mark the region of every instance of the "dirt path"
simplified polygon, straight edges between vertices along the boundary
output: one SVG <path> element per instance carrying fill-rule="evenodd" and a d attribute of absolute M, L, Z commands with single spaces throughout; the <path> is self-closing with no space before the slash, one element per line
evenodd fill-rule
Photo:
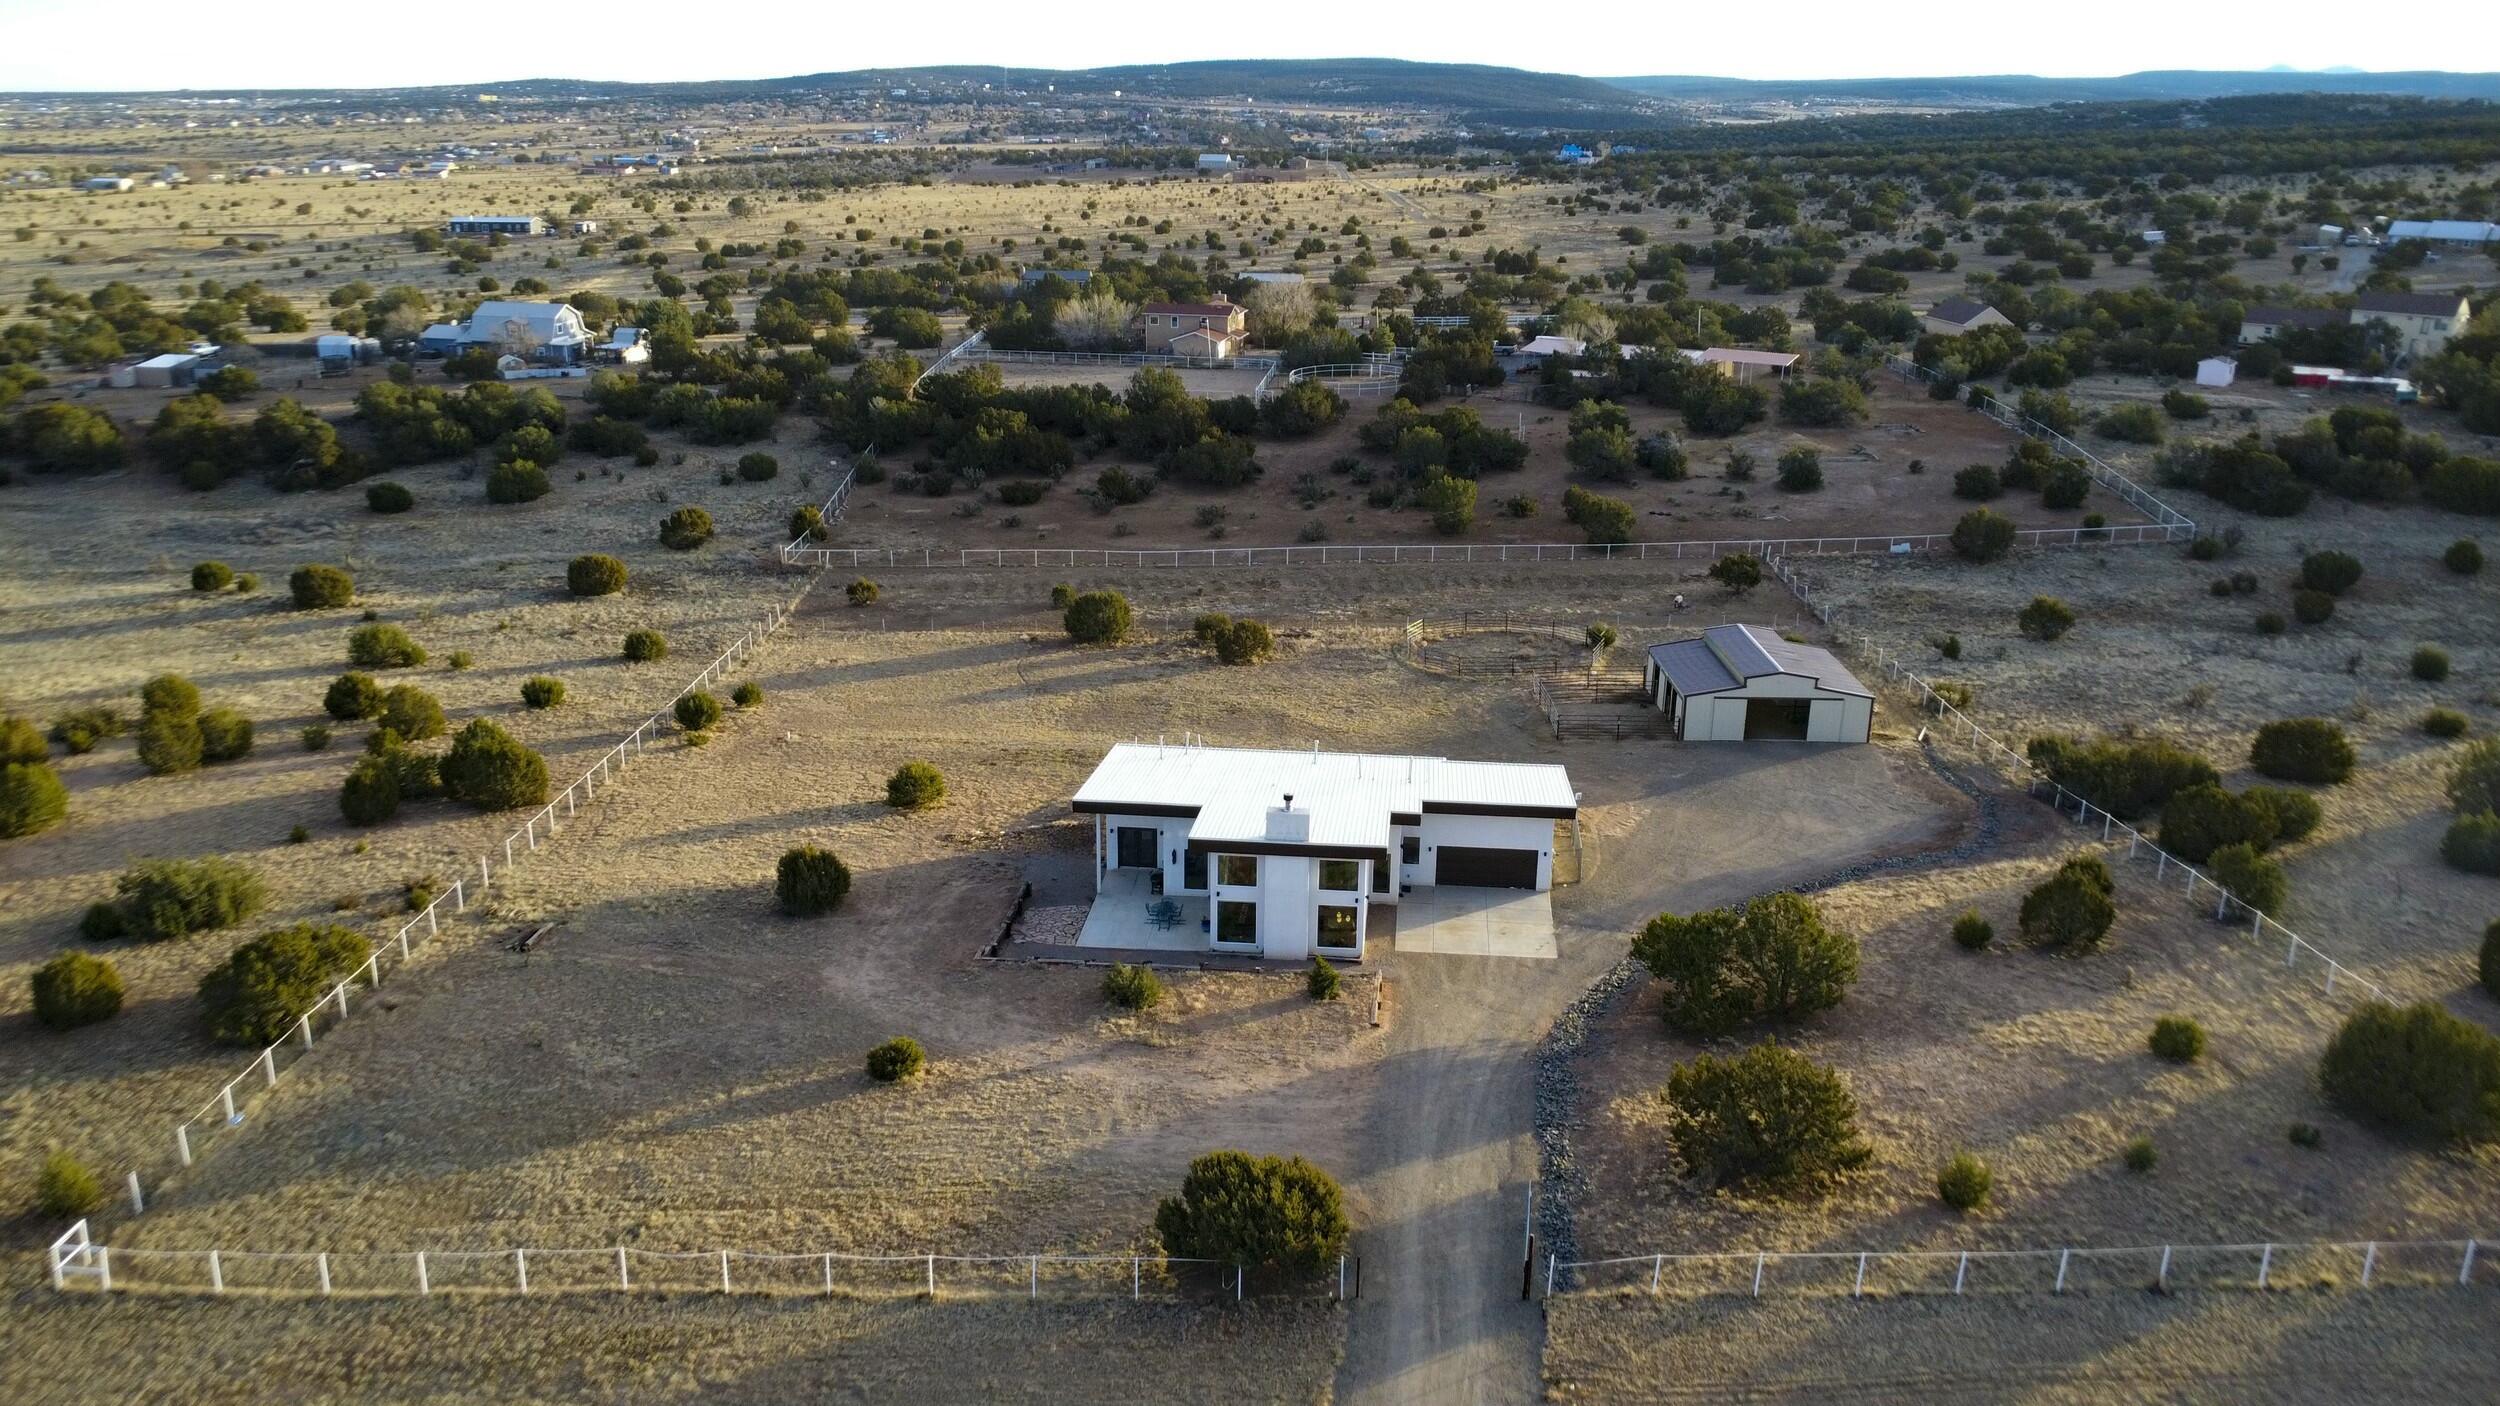
<path fill-rule="evenodd" d="M 1349 1323 L 1349 1347 L 1338 1381 L 1338 1399 L 1353 1406 L 1399 1403 L 1517 1403 L 1535 1396 L 1542 1325 L 1535 1306 L 1519 1298 L 1524 1198 L 1537 1173 L 1533 1127 L 1535 1043 L 1557 1014 L 1622 951 L 1622 938 L 1610 933 L 1561 931 L 1557 960 L 1429 956 L 1400 956 L 1392 967 L 1394 1023 L 1377 1094 L 1362 1116 L 1368 1156 L 1357 1177 L 1372 1214 L 1362 1240 L 1367 1283 Z"/>

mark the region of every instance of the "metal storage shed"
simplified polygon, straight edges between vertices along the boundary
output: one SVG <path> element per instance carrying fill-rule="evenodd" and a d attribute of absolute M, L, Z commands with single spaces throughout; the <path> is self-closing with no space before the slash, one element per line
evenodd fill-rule
<path fill-rule="evenodd" d="M 1652 704 L 1669 714 L 1676 736 L 1687 741 L 1788 740 L 1863 743 L 1870 739 L 1873 695 L 1825 649 L 1786 641 L 1770 629 L 1746 625 L 1724 625 L 1707 628 L 1700 637 L 1651 647 L 1644 679 Z"/>

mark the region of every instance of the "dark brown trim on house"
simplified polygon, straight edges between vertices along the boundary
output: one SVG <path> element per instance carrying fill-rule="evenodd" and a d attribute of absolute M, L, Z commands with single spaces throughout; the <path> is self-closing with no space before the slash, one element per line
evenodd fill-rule
<path fill-rule="evenodd" d="M 1187 846 L 1188 852 L 1215 855 L 1229 854 L 1262 855 L 1332 859 L 1389 861 L 1389 851 L 1269 840 L 1205 840 L 1191 839 Z"/>
<path fill-rule="evenodd" d="M 1416 827 L 1420 826 L 1422 822 L 1422 817 L 1420 813 L 1411 813 L 1393 812 L 1390 817 L 1390 823 L 1397 826 Z"/>
<path fill-rule="evenodd" d="M 1101 803 L 1078 800 L 1071 803 L 1074 813 L 1186 818 L 1195 818 L 1200 812 L 1199 806 L 1149 803 Z"/>
<path fill-rule="evenodd" d="M 1428 814 L 1463 815 L 1498 817 L 1569 819 L 1576 817 L 1576 807 L 1565 807 L 1442 802 L 1423 802 L 1423 812 Z"/>

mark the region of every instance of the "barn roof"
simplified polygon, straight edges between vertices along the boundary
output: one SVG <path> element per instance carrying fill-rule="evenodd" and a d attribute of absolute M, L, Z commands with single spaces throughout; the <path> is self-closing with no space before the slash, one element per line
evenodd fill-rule
<path fill-rule="evenodd" d="M 1873 695 L 1826 649 L 1792 642 L 1763 627 L 1733 624 L 1708 627 L 1700 637 L 1653 646 L 1648 653 L 1680 694 L 1692 695 L 1729 691 L 1756 677 L 1783 675 L 1806 678 L 1823 691 L 1869 697 Z"/>

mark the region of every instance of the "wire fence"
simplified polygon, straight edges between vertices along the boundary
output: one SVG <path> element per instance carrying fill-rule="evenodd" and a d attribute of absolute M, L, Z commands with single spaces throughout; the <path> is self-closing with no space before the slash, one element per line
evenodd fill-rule
<path fill-rule="evenodd" d="M 2280 942 L 2287 970 L 2314 970 L 2322 974 L 2324 994 L 2390 1000 L 2389 992 L 2273 918 L 2241 901 L 2228 888 L 2191 863 L 2167 852 L 2133 825 L 2061 785 L 2026 756 L 1983 727 L 1883 645 L 1870 643 L 1863 648 L 1890 679 L 1916 690 L 1927 713 L 1935 718 L 1939 727 L 1921 729 L 1921 741 L 1936 740 L 1963 747 L 2080 826 L 2098 828 L 2098 841 L 2115 857 L 2121 840 L 2125 845 L 2123 859 L 2131 865 L 2155 864 L 2154 883 L 2178 883 L 2185 898 L 2220 924 L 2245 917 L 2251 940 Z M 1844 648 L 1853 642 L 1840 632 L 1841 613 L 1818 599 L 1786 560 L 1773 557 L 1769 568 L 1814 616 L 1837 633 Z"/>
<path fill-rule="evenodd" d="M 54 1241 L 46 1254 L 50 1281 L 57 1292 L 139 1292 L 276 1297 L 505 1296 L 580 1293 L 702 1293 L 895 1299 L 1040 1298 L 1223 1301 L 1275 1293 L 1343 1300 L 1359 1293 L 1359 1266 L 1349 1254 L 1313 1280 L 1291 1281 L 1220 1261 L 1149 1254 L 1043 1253 L 992 1255 L 756 1251 L 739 1249 L 668 1251 L 631 1247 L 323 1252 L 132 1248 L 94 1243 L 83 1219 Z"/>
<path fill-rule="evenodd" d="M 2250 1291 L 2331 1288 L 2419 1288 L 2500 1284 L 2500 1267 L 2470 1238 L 2457 1240 L 2358 1241 L 2046 1248 L 1651 1254 L 1584 1260 L 1547 1259 L 1544 1297 L 1570 1293 L 1761 1297 L 1767 1294 L 1879 1296 L 2131 1292 L 2197 1289 Z"/>
<path fill-rule="evenodd" d="M 289 1023 L 283 1036 L 268 1045 L 171 1130 L 171 1159 L 124 1167 L 119 1189 L 134 1216 L 146 1212 L 149 1190 L 241 1128 L 286 1072 L 308 1055 L 320 1037 L 361 1007 L 386 979 L 412 962 L 416 949 L 440 934 L 444 923 L 466 911 L 556 837 L 590 803 L 616 783 L 619 776 L 662 730 L 674 725 L 673 706 L 686 695 L 715 682 L 788 621 L 821 577 L 812 574 L 786 604 L 774 604 L 661 706 L 587 766 L 570 784 L 524 818 L 523 824 L 477 858 L 475 873 L 465 873 L 388 936 L 376 940 L 363 964 L 321 994 Z M 848 474 L 836 490 L 834 504 L 847 492 Z"/>
<path fill-rule="evenodd" d="M 2197 524 L 2059 430 L 2025 416 L 1982 389 L 1972 408 L 1998 423 L 2028 437 L 2038 439 L 2083 462 L 2095 483 L 2154 519 L 2156 525 L 2170 529 L 2185 529 L 2180 541 L 2195 534 Z M 1886 359 L 1887 368 L 1905 379 L 1932 384 L 1944 379 L 1935 372 L 1895 353 Z"/>

